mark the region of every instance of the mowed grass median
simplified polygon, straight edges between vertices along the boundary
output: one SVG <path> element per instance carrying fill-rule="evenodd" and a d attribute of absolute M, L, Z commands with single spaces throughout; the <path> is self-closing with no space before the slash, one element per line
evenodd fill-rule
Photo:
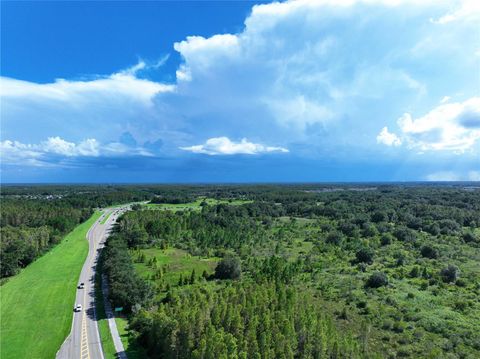
<path fill-rule="evenodd" d="M 88 252 L 88 243 L 85 238 L 89 229 L 100 216 L 101 212 L 96 212 L 89 220 L 77 227 L 70 233 L 55 247 L 23 270 L 17 275 L 0 287 L 0 329 L 0 358 L 4 359 L 31 358 L 53 358 L 71 329 L 72 317 L 76 291 L 77 281 Z"/>

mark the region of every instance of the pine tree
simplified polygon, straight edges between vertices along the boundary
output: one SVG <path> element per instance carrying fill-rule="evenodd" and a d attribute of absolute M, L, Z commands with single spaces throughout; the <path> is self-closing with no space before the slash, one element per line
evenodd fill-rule
<path fill-rule="evenodd" d="M 209 276 L 206 270 L 204 270 L 202 274 L 202 277 L 207 280 L 209 277 Z"/>

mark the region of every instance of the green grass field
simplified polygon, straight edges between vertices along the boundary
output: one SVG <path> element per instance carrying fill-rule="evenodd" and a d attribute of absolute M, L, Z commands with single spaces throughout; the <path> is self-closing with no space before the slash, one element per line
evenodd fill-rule
<path fill-rule="evenodd" d="M 189 277 L 193 269 L 195 271 L 197 276 L 200 277 L 205 269 L 210 275 L 213 273 L 219 258 L 212 257 L 208 258 L 203 258 L 191 255 L 182 249 L 171 248 L 164 250 L 155 248 L 136 250 L 131 252 L 136 271 L 142 276 L 147 279 L 151 279 L 151 276 L 155 273 L 156 269 L 148 264 L 149 260 L 156 258 L 156 268 L 165 267 L 165 272 L 163 278 L 163 282 L 172 285 L 176 285 L 181 275 L 185 277 Z M 145 254 L 145 260 L 142 264 L 136 261 L 140 253 Z"/>
<path fill-rule="evenodd" d="M 76 287 L 80 272 L 88 252 L 88 242 L 84 239 L 88 230 L 99 217 L 101 212 L 96 212 L 88 221 L 78 226 L 70 233 L 55 247 L 12 278 L 0 288 L 0 314 L 1 318 L 0 355 L 1 359 L 42 358 L 53 358 L 71 329 L 73 304 L 75 299 Z"/>

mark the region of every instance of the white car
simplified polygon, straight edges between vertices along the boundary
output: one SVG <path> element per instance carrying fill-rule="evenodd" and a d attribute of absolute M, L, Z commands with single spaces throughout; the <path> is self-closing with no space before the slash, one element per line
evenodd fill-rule
<path fill-rule="evenodd" d="M 74 311 L 77 312 L 81 312 L 82 310 L 82 306 L 81 304 L 77 304 L 74 308 Z"/>
<path fill-rule="evenodd" d="M 84 289 L 85 284 L 83 283 L 85 282 L 81 282 L 78 286 L 77 288 L 80 289 Z"/>

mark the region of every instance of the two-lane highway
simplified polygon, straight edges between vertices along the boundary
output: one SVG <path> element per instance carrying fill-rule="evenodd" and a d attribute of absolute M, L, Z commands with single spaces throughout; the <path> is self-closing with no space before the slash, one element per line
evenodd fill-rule
<path fill-rule="evenodd" d="M 89 250 L 87 258 L 82 269 L 80 277 L 77 285 L 84 282 L 84 289 L 77 288 L 76 299 L 75 303 L 72 303 L 72 312 L 74 305 L 82 305 L 82 310 L 78 312 L 74 312 L 71 332 L 62 345 L 56 356 L 57 359 L 87 358 L 98 359 L 103 359 L 104 357 L 97 324 L 95 302 L 95 270 L 99 254 L 104 245 L 105 240 L 111 228 L 118 218 L 127 208 L 123 208 L 106 209 L 103 214 L 90 229 L 87 234 L 87 239 L 89 243 Z"/>

